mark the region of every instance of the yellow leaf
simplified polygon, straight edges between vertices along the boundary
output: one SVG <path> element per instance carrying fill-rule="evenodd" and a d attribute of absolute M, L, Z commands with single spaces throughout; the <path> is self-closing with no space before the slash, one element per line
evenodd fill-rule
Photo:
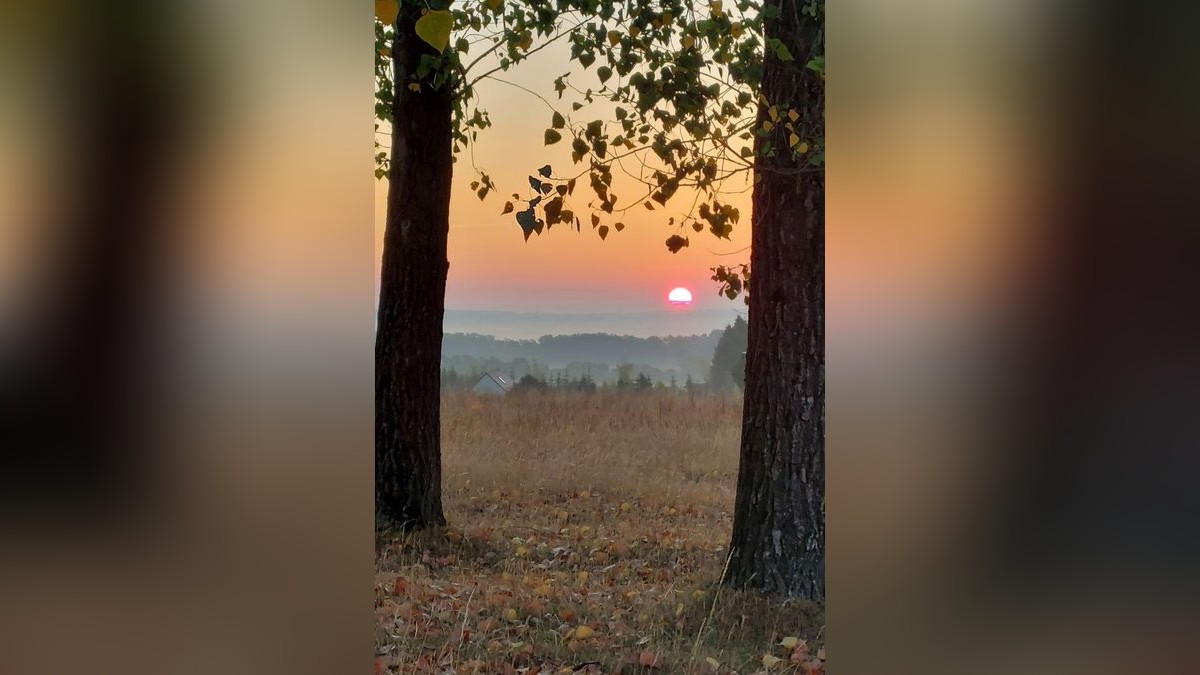
<path fill-rule="evenodd" d="M 789 119 L 793 122 L 797 121 L 799 117 L 799 113 L 795 109 L 791 109 L 788 113 Z"/>
<path fill-rule="evenodd" d="M 769 120 L 763 122 L 762 128 L 764 132 L 769 132 L 774 128 L 774 124 Z"/>
<path fill-rule="evenodd" d="M 620 510 L 623 512 L 627 512 L 631 510 L 632 504 L 628 502 L 625 502 L 620 505 Z"/>
<path fill-rule="evenodd" d="M 770 116 L 771 121 L 776 122 L 779 120 L 779 111 L 777 105 L 772 105 L 768 110 L 769 118 Z"/>
<path fill-rule="evenodd" d="M 782 659 L 765 653 L 762 658 L 763 667 L 769 670 L 773 669 L 784 660 Z"/>
<path fill-rule="evenodd" d="M 580 585 L 586 584 L 589 578 L 589 571 L 581 571 L 577 573 L 577 583 Z"/>
<path fill-rule="evenodd" d="M 607 36 L 610 44 L 610 46 L 616 46 L 619 42 L 622 35 L 618 32 L 614 30 L 608 32 Z"/>
<path fill-rule="evenodd" d="M 720 668 L 720 662 L 712 657 L 706 657 L 706 661 L 714 670 Z"/>
<path fill-rule="evenodd" d="M 375 0 L 375 16 L 383 25 L 393 25 L 397 19 L 399 8 L 398 0 Z"/>
<path fill-rule="evenodd" d="M 695 42 L 695 38 L 691 35 L 686 35 L 681 39 L 681 44 L 683 48 L 688 49 L 694 46 Z"/>
<path fill-rule="evenodd" d="M 494 11 L 500 8 L 503 4 L 503 0 L 486 0 L 487 6 Z"/>
<path fill-rule="evenodd" d="M 784 637 L 779 644 L 781 646 L 789 650 L 795 649 L 799 643 L 799 639 L 796 637 L 792 637 Z"/>
<path fill-rule="evenodd" d="M 407 85 L 409 90 L 415 92 L 420 92 L 422 86 L 418 83 L 411 83 Z"/>
<path fill-rule="evenodd" d="M 743 33 L 743 28 L 740 22 L 736 22 L 731 25 L 730 30 L 731 35 L 735 38 L 739 38 Z"/>
<path fill-rule="evenodd" d="M 803 154 L 809 151 L 809 146 L 807 142 L 802 142 L 794 148 L 797 154 Z"/>
<path fill-rule="evenodd" d="M 523 545 L 519 545 L 516 550 L 516 557 L 525 557 L 528 553 L 528 549 Z"/>
<path fill-rule="evenodd" d="M 415 22 L 415 32 L 421 39 L 436 49 L 439 53 L 445 50 L 449 43 L 450 36 L 453 26 L 453 14 L 447 10 L 435 10 L 427 12 Z"/>
<path fill-rule="evenodd" d="M 573 636 L 577 639 L 588 639 L 594 635 L 594 630 L 586 625 L 580 625 L 575 631 Z"/>
<path fill-rule="evenodd" d="M 508 608 L 504 613 L 505 619 L 509 621 L 517 621 L 518 617 L 517 612 L 514 608 Z"/>
<path fill-rule="evenodd" d="M 795 148 L 799 145 L 800 141 L 800 137 L 794 133 L 790 133 L 788 141 L 790 147 Z"/>
<path fill-rule="evenodd" d="M 723 5 L 722 0 L 714 0 L 710 4 L 710 9 L 713 15 L 717 17 L 721 16 L 723 12 Z"/>

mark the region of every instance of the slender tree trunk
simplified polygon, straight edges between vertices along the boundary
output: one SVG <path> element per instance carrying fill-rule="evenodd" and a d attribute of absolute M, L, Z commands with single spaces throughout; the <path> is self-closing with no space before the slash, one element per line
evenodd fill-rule
<path fill-rule="evenodd" d="M 452 170 L 452 121 L 453 101 L 450 83 L 436 90 L 423 82 L 419 93 L 409 89 L 410 76 L 415 70 L 422 54 L 434 51 L 416 36 L 413 26 L 416 16 L 405 6 L 398 22 L 393 50 L 396 97 L 393 106 L 392 148 L 376 342 L 376 513 L 377 523 L 414 529 L 445 524 L 441 501 L 440 410 L 440 364 L 446 279 L 448 270 L 447 247 Z"/>
<path fill-rule="evenodd" d="M 750 297 L 745 397 L 739 477 L 727 584 L 820 601 L 824 599 L 825 521 L 824 464 L 824 174 L 809 167 L 806 155 L 794 156 L 788 145 L 788 132 L 781 122 L 770 135 L 757 139 L 756 181 L 752 199 L 752 293 Z M 767 0 L 766 5 L 780 9 L 779 18 L 766 24 L 766 37 L 780 39 L 796 60 L 781 62 L 768 48 L 762 92 L 768 102 L 781 110 L 794 109 L 800 116 L 794 127 L 801 138 L 823 138 L 824 82 L 804 65 L 822 39 L 822 20 L 802 14 L 798 0 Z M 759 123 L 769 119 L 767 106 L 760 106 Z"/>

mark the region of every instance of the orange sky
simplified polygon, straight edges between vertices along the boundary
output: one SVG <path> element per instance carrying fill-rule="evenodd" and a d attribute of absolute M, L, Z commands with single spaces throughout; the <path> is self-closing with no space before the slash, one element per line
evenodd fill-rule
<path fill-rule="evenodd" d="M 499 215 L 505 201 L 514 193 L 528 194 L 527 176 L 546 163 L 562 174 L 584 166 L 571 164 L 568 134 L 558 145 L 545 147 L 542 138 L 553 111 L 532 94 L 507 84 L 483 81 L 477 88 L 483 106 L 494 125 L 481 133 L 473 154 L 474 165 L 489 174 L 499 190 L 481 202 L 468 187 L 474 176 L 471 153 L 463 152 L 455 166 L 449 244 L 448 308 L 532 311 L 634 311 L 666 309 L 666 294 L 674 286 L 688 286 L 695 294 L 694 308 L 745 308 L 718 295 L 709 267 L 749 261 L 750 219 L 748 181 L 740 177 L 725 189 L 745 191 L 725 196 L 721 201 L 735 204 L 743 213 L 730 241 L 687 230 L 691 246 L 671 255 L 663 241 L 678 230 L 666 222 L 673 215 L 677 220 L 692 203 L 691 193 L 682 190 L 664 207 L 651 211 L 639 206 L 618 217 L 601 214 L 604 223 L 625 222 L 623 232 L 611 231 L 605 242 L 589 227 L 586 178 L 577 186 L 573 208 L 582 215 L 583 231 L 578 233 L 562 224 L 526 242 L 512 214 Z M 554 45 L 500 77 L 540 93 L 571 121 L 570 97 L 558 100 L 553 90 L 553 79 L 569 70 L 566 49 Z M 382 250 L 386 182 L 376 184 L 376 265 Z M 620 169 L 614 169 L 613 192 L 621 196 L 618 206 L 627 205 L 639 191 L 632 185 L 622 185 Z M 576 112 L 575 122 L 610 116 L 596 104 Z M 583 77 L 572 76 L 576 86 L 587 86 Z"/>

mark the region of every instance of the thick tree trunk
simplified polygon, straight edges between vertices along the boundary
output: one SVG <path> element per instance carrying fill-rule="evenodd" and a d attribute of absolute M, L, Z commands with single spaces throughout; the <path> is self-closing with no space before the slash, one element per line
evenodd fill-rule
<path fill-rule="evenodd" d="M 393 48 L 396 96 L 393 106 L 392 149 L 376 341 L 376 511 L 377 523 L 413 529 L 445 524 L 441 501 L 440 408 L 440 365 L 446 280 L 448 270 L 447 247 L 452 169 L 452 122 L 453 100 L 449 83 L 436 90 L 424 82 L 417 93 L 407 86 L 422 54 L 434 51 L 414 34 L 415 15 L 400 16 Z"/>
<path fill-rule="evenodd" d="M 740 468 L 727 584 L 816 600 L 824 600 L 825 522 L 824 461 L 824 174 L 808 166 L 807 155 L 794 156 L 787 143 L 789 133 L 781 122 L 769 135 L 757 139 L 756 181 L 753 192 L 751 276 L 752 280 Z M 796 60 L 781 62 L 768 50 L 762 91 L 768 102 L 783 111 L 794 109 L 800 116 L 794 127 L 801 138 L 823 138 L 824 82 L 804 65 L 822 39 L 822 20 L 801 14 L 801 3 L 796 0 L 769 0 L 766 4 L 780 9 L 779 19 L 767 22 L 766 37 L 781 39 Z M 769 119 L 767 106 L 760 106 L 759 123 Z"/>

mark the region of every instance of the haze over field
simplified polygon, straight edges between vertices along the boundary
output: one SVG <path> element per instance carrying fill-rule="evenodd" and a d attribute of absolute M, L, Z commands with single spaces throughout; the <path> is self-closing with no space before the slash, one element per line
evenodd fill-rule
<path fill-rule="evenodd" d="M 483 310 L 447 309 L 443 326 L 446 333 L 474 333 L 508 339 L 536 339 L 546 335 L 562 335 L 592 333 L 604 333 L 637 337 L 701 335 L 723 329 L 738 316 L 745 317 L 746 305 L 728 301 L 725 309 L 693 309 L 685 311 L 642 311 L 587 313 L 549 312 L 524 312 Z"/>

